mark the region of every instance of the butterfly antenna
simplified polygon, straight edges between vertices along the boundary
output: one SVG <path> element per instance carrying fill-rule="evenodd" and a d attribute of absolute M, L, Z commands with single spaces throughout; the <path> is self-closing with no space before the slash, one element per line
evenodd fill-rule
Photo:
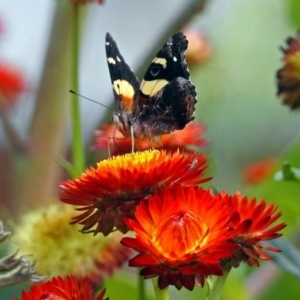
<path fill-rule="evenodd" d="M 98 104 L 108 109 L 113 112 L 115 111 L 111 108 L 99 102 L 84 96 L 72 90 L 69 90 L 70 93 L 74 94 L 83 98 L 90 101 Z"/>

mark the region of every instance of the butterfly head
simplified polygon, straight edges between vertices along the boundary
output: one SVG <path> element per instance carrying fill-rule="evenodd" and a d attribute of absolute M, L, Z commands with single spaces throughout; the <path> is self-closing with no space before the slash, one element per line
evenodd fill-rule
<path fill-rule="evenodd" d="M 118 111 L 116 112 L 114 112 L 112 116 L 113 120 L 114 123 L 119 131 L 126 137 L 130 137 L 130 130 L 131 126 L 130 117 L 126 112 Z"/>

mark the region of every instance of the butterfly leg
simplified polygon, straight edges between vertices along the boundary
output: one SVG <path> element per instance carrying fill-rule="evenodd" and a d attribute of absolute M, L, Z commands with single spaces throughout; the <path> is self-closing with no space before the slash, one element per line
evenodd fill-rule
<path fill-rule="evenodd" d="M 163 142 L 162 144 L 161 136 L 157 136 L 151 135 L 149 131 L 147 126 L 144 126 L 145 130 L 149 144 L 151 148 L 152 149 L 159 148 L 163 147 Z"/>
<path fill-rule="evenodd" d="M 131 139 L 132 147 L 132 153 L 134 153 L 134 130 L 133 126 L 130 126 Z"/>
<path fill-rule="evenodd" d="M 114 142 L 114 147 L 115 145 L 116 147 L 115 142 L 114 136 L 110 136 L 109 135 L 107 144 L 108 158 L 112 157 L 111 156 L 111 151 L 110 140 L 112 139 Z"/>

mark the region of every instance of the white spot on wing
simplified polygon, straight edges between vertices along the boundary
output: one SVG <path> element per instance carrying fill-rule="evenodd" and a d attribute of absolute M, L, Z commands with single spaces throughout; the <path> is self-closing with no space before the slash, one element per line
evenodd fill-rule
<path fill-rule="evenodd" d="M 108 42 L 106 42 L 107 47 L 109 45 L 111 44 Z"/>
<path fill-rule="evenodd" d="M 114 64 L 115 66 L 116 62 L 112 57 L 108 57 L 107 60 L 109 64 Z"/>
<path fill-rule="evenodd" d="M 177 57 L 174 56 L 173 59 L 174 63 L 175 62 L 177 61 Z"/>
<path fill-rule="evenodd" d="M 118 56 L 116 57 L 119 62 L 121 62 L 121 60 Z"/>

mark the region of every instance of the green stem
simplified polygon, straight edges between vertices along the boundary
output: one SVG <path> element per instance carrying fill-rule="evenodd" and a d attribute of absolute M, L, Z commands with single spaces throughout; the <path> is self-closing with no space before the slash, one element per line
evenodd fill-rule
<path fill-rule="evenodd" d="M 75 174 L 78 176 L 83 172 L 85 165 L 84 149 L 82 137 L 82 133 L 80 113 L 79 102 L 79 97 L 73 93 L 71 96 L 71 110 L 72 132 L 72 143 L 73 165 L 75 170 Z M 72 43 L 72 55 L 71 84 L 72 90 L 79 92 L 79 51 L 80 37 L 80 33 L 79 26 L 80 28 L 79 13 L 79 5 L 74 4 L 72 10 L 73 17 L 72 36 L 73 34 Z"/>
<path fill-rule="evenodd" d="M 156 277 L 152 279 L 152 282 L 155 294 L 157 300 L 167 300 L 171 299 L 169 297 L 168 288 L 166 288 L 162 290 L 158 287 L 158 278 Z"/>
<path fill-rule="evenodd" d="M 145 290 L 145 279 L 141 276 L 139 275 L 140 269 L 138 269 L 138 288 L 139 298 L 140 300 L 144 300 L 146 299 Z"/>
<path fill-rule="evenodd" d="M 214 283 L 213 287 L 207 297 L 207 300 L 219 300 L 221 297 L 222 292 L 226 281 L 228 276 L 231 269 L 232 268 L 224 268 L 223 271 L 223 276 L 218 276 L 215 283 Z"/>

